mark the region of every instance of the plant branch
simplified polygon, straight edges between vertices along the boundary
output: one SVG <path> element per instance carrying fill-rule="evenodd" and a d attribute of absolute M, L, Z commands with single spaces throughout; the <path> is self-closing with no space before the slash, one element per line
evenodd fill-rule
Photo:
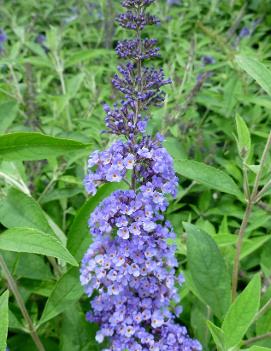
<path fill-rule="evenodd" d="M 269 134 L 264 150 L 261 158 L 259 170 L 256 176 L 256 177 L 251 197 L 254 202 L 256 200 L 259 184 L 262 174 L 264 166 L 265 163 L 271 146 L 271 132 L 270 130 Z"/>
<path fill-rule="evenodd" d="M 257 202 L 258 207 L 259 207 L 264 210 L 268 213 L 271 214 L 271 206 L 270 206 L 264 202 L 262 201 L 258 201 L 260 202 Z"/>
<path fill-rule="evenodd" d="M 266 192 L 271 186 L 271 178 L 258 193 L 256 198 L 255 201 L 258 202 L 263 196 Z"/>
<path fill-rule="evenodd" d="M 26 308 L 23 300 L 20 293 L 16 282 L 10 272 L 5 262 L 4 258 L 0 255 L 0 266 L 7 280 L 10 291 L 12 292 L 17 302 L 23 316 L 28 325 L 29 329 L 29 332 L 37 348 L 37 350 L 41 351 L 45 351 L 45 349 L 38 335 L 31 319 Z"/>
<path fill-rule="evenodd" d="M 244 341 L 244 345 L 247 346 L 251 345 L 256 342 L 262 340 L 269 338 L 271 338 L 271 332 L 268 332 L 268 333 L 254 337 Z"/>
<path fill-rule="evenodd" d="M 271 146 L 271 131 L 270 131 L 263 153 L 260 161 L 259 170 L 256 176 L 253 188 L 251 194 L 247 199 L 247 203 L 241 226 L 238 233 L 238 238 L 236 246 L 236 251 L 234 261 L 232 277 L 232 300 L 236 299 L 237 291 L 238 280 L 239 266 L 240 255 L 242 247 L 243 240 L 248 223 L 252 210 L 253 206 L 256 202 L 260 180 L 262 175 L 264 166 Z"/>
<path fill-rule="evenodd" d="M 232 300 L 236 299 L 237 291 L 238 278 L 239 268 L 239 263 L 240 255 L 242 247 L 244 234 L 247 227 L 249 218 L 252 211 L 253 203 L 249 200 L 247 205 L 241 225 L 241 226 L 238 233 L 238 238 L 236 246 L 236 252 L 234 260 L 233 272 L 232 277 Z"/>
<path fill-rule="evenodd" d="M 256 321 L 263 315 L 271 308 L 271 299 L 269 299 L 265 305 L 259 310 L 254 319 L 254 321 Z"/>

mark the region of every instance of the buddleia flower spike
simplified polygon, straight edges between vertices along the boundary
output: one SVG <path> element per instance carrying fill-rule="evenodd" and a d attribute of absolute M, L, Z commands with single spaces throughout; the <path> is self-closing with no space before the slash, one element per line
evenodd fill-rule
<path fill-rule="evenodd" d="M 104 183 L 125 181 L 129 185 L 129 189 L 115 191 L 98 206 L 90 216 L 89 225 L 93 241 L 83 259 L 81 269 L 81 281 L 86 293 L 91 299 L 91 307 L 86 319 L 99 325 L 99 330 L 96 335 L 97 342 L 106 344 L 104 351 L 200 351 L 202 348 L 199 342 L 190 338 L 185 327 L 179 325 L 175 321 L 182 309 L 177 286 L 183 283 L 183 276 L 176 277 L 177 261 L 175 257 L 175 247 L 167 243 L 169 239 L 175 238 L 172 225 L 163 217 L 168 205 L 166 195 L 176 196 L 178 180 L 174 172 L 172 158 L 162 145 L 163 139 L 159 134 L 153 137 L 146 132 L 147 123 L 149 118 L 148 111 L 151 106 L 162 106 L 165 93 L 160 89 L 171 81 L 164 76 L 163 70 L 145 65 L 148 61 L 160 55 L 155 39 L 141 38 L 141 34 L 147 25 L 158 24 L 159 20 L 147 11 L 149 7 L 156 0 L 126 0 L 121 3 L 127 11 L 117 17 L 117 21 L 122 27 L 134 31 L 135 35 L 134 39 L 121 41 L 115 49 L 121 59 L 129 60 L 118 66 L 119 73 L 114 76 L 112 83 L 123 95 L 123 99 L 112 107 L 105 105 L 105 122 L 109 133 L 123 137 L 116 141 L 105 151 L 96 151 L 91 154 L 88 163 L 89 170 L 85 180 L 85 187 L 89 194 L 94 195 L 98 186 Z"/>

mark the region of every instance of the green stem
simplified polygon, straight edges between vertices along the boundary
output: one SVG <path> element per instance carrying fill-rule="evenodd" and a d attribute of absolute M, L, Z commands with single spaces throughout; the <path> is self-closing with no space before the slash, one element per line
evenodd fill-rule
<path fill-rule="evenodd" d="M 138 86 L 137 87 L 138 91 L 142 91 L 142 84 L 141 80 L 142 76 L 142 61 L 140 57 L 137 61 L 137 72 L 139 80 Z M 138 121 L 138 116 L 141 108 L 139 100 L 137 98 L 136 102 L 135 111 L 135 117 L 133 122 L 135 126 L 136 125 Z M 134 167 L 132 172 L 131 181 L 131 187 L 135 192 L 136 188 L 136 176 L 135 167 Z M 138 46 L 139 50 L 139 55 L 141 55 L 142 51 L 141 31 L 138 28 L 137 33 Z M 141 14 L 141 10 L 140 7 L 138 7 L 137 12 L 138 16 L 139 15 Z M 134 142 L 135 144 L 135 139 Z"/>
<path fill-rule="evenodd" d="M 28 325 L 29 329 L 29 332 L 37 348 L 37 350 L 41 351 L 45 351 L 45 349 L 38 335 L 31 319 L 26 308 L 23 300 L 19 291 L 18 287 L 5 262 L 4 258 L 0 255 L 0 266 L 3 271 L 8 283 L 8 285 L 10 290 L 13 294 L 17 302 L 23 316 Z"/>
<path fill-rule="evenodd" d="M 241 249 L 242 249 L 243 240 L 248 223 L 252 210 L 253 206 L 257 200 L 259 184 L 263 171 L 264 167 L 271 145 L 271 131 L 270 131 L 263 153 L 260 161 L 259 170 L 256 176 L 253 188 L 251 195 L 247 199 L 247 204 L 241 225 L 238 234 L 238 238 L 236 246 L 236 251 L 234 261 L 232 277 L 232 300 L 234 301 L 237 295 L 238 276 L 239 272 L 239 265 Z"/>
<path fill-rule="evenodd" d="M 263 171 L 264 166 L 271 146 L 271 131 L 270 131 L 262 156 L 259 167 L 259 170 L 256 176 L 256 177 L 253 190 L 251 196 L 251 197 L 254 202 L 257 196 L 257 195 L 259 184 Z"/>
<path fill-rule="evenodd" d="M 242 249 L 243 239 L 248 222 L 250 215 L 252 211 L 253 203 L 249 200 L 247 205 L 243 219 L 238 234 L 238 238 L 236 247 L 236 251 L 234 261 L 233 271 L 232 278 L 232 298 L 233 302 L 236 297 L 237 293 L 238 276 L 239 270 L 239 264 L 241 249 Z"/>
<path fill-rule="evenodd" d="M 56 66 L 56 70 L 58 74 L 61 86 L 62 95 L 65 96 L 66 96 L 67 90 L 65 81 L 64 76 L 64 65 L 58 53 L 55 53 L 54 55 Z M 72 130 L 72 123 L 69 108 L 69 106 L 66 106 L 65 110 L 66 110 L 67 123 L 67 127 L 69 131 Z M 69 102 L 68 103 L 69 105 Z"/>
<path fill-rule="evenodd" d="M 15 72 L 13 68 L 12 64 L 8 64 L 8 67 L 10 71 L 12 79 L 14 83 L 15 91 L 16 98 L 18 102 L 23 104 L 24 103 L 23 98 L 21 94 L 19 83 Z"/>

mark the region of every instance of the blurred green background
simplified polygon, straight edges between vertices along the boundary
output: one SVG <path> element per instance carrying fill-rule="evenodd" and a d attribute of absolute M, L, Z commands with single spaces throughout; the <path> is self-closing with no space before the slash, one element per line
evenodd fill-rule
<path fill-rule="evenodd" d="M 0 158 L 0 216 L 1 230 L 41 220 L 37 214 L 45 216 L 54 232 L 67 244 L 71 253 L 79 260 L 90 241 L 87 232 L 86 221 L 89 213 L 102 197 L 113 189 L 104 189 L 97 200 L 85 204 L 87 199 L 82 183 L 86 170 L 87 157 L 90 151 L 107 147 L 113 139 L 107 134 L 101 133 L 104 129 L 102 102 L 113 104 L 119 96 L 110 83 L 119 63 L 113 49 L 120 38 L 128 38 L 129 34 L 114 24 L 114 18 L 121 9 L 119 0 L 88 1 L 84 0 L 0 0 L 0 134 L 20 132 L 37 132 L 60 138 L 72 139 L 90 146 L 75 153 L 49 154 L 46 160 L 34 160 L 30 157 Z M 147 29 L 144 34 L 157 38 L 161 49 L 161 56 L 154 64 L 164 68 L 166 75 L 172 78 L 173 84 L 166 88 L 166 102 L 163 108 L 152 111 L 150 131 L 163 133 L 166 137 L 165 145 L 175 160 L 190 159 L 200 161 L 224 170 L 242 189 L 242 163 L 239 157 L 235 137 L 236 132 L 235 117 L 237 113 L 245 120 L 251 133 L 252 145 L 249 164 L 253 165 L 258 162 L 271 126 L 270 114 L 271 100 L 259 87 L 236 63 L 235 56 L 240 53 L 257 59 L 270 67 L 271 49 L 271 2 L 267 0 L 193 0 L 187 1 L 161 0 L 151 9 L 161 20 L 160 27 Z M 32 254 L 1 252 L 18 285 L 28 310 L 48 351 L 100 350 L 94 339 L 95 328 L 85 322 L 84 313 L 88 308 L 88 301 L 82 295 L 77 278 L 77 271 L 72 271 L 64 283 L 67 295 L 70 288 L 73 292 L 71 299 L 43 323 L 39 323 L 48 297 L 59 288 L 58 282 L 67 272 L 66 266 Z M 191 221 L 212 236 L 234 234 L 239 227 L 245 205 L 230 196 L 181 177 L 177 200 L 172 201 L 167 214 L 177 232 L 178 256 L 181 269 L 186 270 L 186 237 L 183 233 L 182 221 Z M 271 272 L 270 254 L 271 242 L 261 237 L 271 232 L 271 214 L 270 194 L 265 201 L 258 205 L 252 215 L 247 231 L 255 240 L 247 243 L 241 266 L 240 289 L 248 282 L 255 271 L 260 271 L 262 277 L 264 300 L 271 296 L 270 282 Z M 190 333 L 201 341 L 206 350 L 216 350 L 205 321 L 212 318 L 209 309 L 192 293 L 193 289 L 188 283 L 182 290 L 184 310 L 180 322 L 186 325 Z M 15 300 L 11 296 L 8 346 L 13 351 L 31 351 L 35 349 Z M 271 332 L 271 315 L 266 316 L 249 330 L 248 336 Z M 234 243 L 217 239 L 227 265 L 231 266 L 234 254 Z M 5 290 L 7 282 L 3 278 L 0 282 L 0 292 Z M 271 347 L 271 341 L 267 339 L 259 344 Z M 60 304 L 62 297 L 54 297 L 56 301 Z M 267 166 L 265 177 L 270 173 Z"/>

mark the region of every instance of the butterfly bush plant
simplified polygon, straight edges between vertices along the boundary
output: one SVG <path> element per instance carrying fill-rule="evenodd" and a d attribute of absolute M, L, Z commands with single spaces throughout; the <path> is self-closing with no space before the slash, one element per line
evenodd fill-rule
<path fill-rule="evenodd" d="M 160 88 L 170 83 L 170 79 L 165 78 L 163 70 L 145 65 L 148 60 L 159 56 L 159 50 L 156 46 L 156 40 L 142 37 L 142 32 L 147 25 L 155 25 L 160 21 L 148 12 L 148 8 L 155 0 L 124 0 L 121 5 L 128 11 L 118 16 L 117 21 L 121 26 L 134 32 L 135 38 L 119 42 L 115 50 L 119 57 L 128 61 L 118 67 L 119 73 L 114 76 L 112 85 L 124 95 L 123 99 L 112 108 L 105 104 L 104 108 L 106 115 L 105 121 L 109 132 L 120 137 L 108 150 L 96 151 L 90 156 L 88 164 L 89 170 L 85 180 L 85 185 L 89 194 L 94 195 L 98 186 L 106 182 L 126 182 L 130 190 L 119 190 L 114 192 L 100 204 L 92 214 L 89 221 L 93 241 L 83 259 L 81 270 L 81 281 L 87 295 L 92 298 L 91 309 L 87 315 L 88 321 L 98 323 L 100 328 L 96 336 L 97 343 L 108 341 L 109 345 L 106 351 L 123 351 L 202 350 L 199 342 L 190 338 L 185 327 L 181 326 L 175 322 L 181 311 L 178 287 L 183 281 L 182 275 L 176 276 L 177 261 L 175 257 L 175 247 L 168 244 L 168 240 L 175 237 L 171 224 L 165 220 L 164 213 L 168 206 L 167 195 L 176 196 L 178 180 L 174 172 L 172 159 L 162 144 L 164 138 L 160 135 L 152 136 L 147 133 L 148 111 L 151 106 L 162 106 L 165 94 Z"/>

